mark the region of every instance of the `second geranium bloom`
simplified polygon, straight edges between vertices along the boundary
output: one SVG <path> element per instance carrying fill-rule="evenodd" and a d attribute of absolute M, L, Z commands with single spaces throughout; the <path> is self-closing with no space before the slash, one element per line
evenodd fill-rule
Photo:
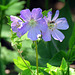
<path fill-rule="evenodd" d="M 52 17 L 52 12 L 50 11 L 48 12 L 48 16 L 47 17 L 46 16 L 44 18 L 45 19 L 47 25 L 48 25 L 48 28 L 47 28 L 46 32 L 42 32 L 43 37 L 42 37 L 44 41 L 51 41 L 51 34 L 53 38 L 56 40 L 59 40 L 61 43 L 65 37 L 62 32 L 59 31 L 60 28 L 61 30 L 65 30 L 69 28 L 69 26 L 67 22 L 66 18 L 58 18 L 59 15 L 59 10 L 56 11 L 55 16 L 53 17 L 53 19 L 50 18 Z M 58 18 L 58 19 L 57 18 Z"/>

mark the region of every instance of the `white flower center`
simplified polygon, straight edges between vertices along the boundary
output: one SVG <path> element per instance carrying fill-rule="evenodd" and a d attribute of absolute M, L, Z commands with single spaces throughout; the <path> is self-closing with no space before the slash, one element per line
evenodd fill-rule
<path fill-rule="evenodd" d="M 35 27 L 36 25 L 36 21 L 33 19 L 31 19 L 29 23 L 29 24 L 31 27 Z"/>

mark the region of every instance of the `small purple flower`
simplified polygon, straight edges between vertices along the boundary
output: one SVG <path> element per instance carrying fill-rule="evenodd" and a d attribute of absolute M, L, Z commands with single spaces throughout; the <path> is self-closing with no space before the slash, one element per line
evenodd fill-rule
<path fill-rule="evenodd" d="M 17 37 L 19 35 L 21 38 L 22 34 L 18 31 L 22 28 L 20 27 L 23 27 L 23 23 L 21 19 L 15 16 L 10 16 L 11 20 L 12 21 L 13 21 L 11 24 L 12 31 L 17 33 Z"/>
<path fill-rule="evenodd" d="M 44 18 L 48 26 L 48 27 L 47 29 L 46 32 L 42 32 L 42 37 L 44 41 L 50 41 L 51 40 L 51 34 L 52 36 L 55 40 L 59 40 L 61 43 L 65 37 L 63 34 L 64 34 L 59 31 L 60 28 L 61 30 L 65 30 L 69 28 L 69 26 L 67 22 L 66 18 L 58 18 L 59 15 L 59 10 L 56 11 L 55 16 L 53 17 L 53 19 L 50 18 L 52 17 L 52 12 L 50 11 L 48 12 L 48 16 L 47 17 L 46 16 Z M 58 18 L 58 19 L 57 18 Z"/>
<path fill-rule="evenodd" d="M 39 8 L 34 8 L 31 13 L 29 9 L 22 10 L 20 13 L 21 14 L 20 17 L 21 18 L 25 21 L 23 24 L 24 25 L 20 28 L 18 32 L 20 32 L 23 36 L 28 30 L 28 38 L 29 38 L 34 41 L 38 39 L 38 35 L 41 35 L 41 31 L 44 32 L 46 31 L 47 27 L 45 20 L 41 17 L 43 17 L 42 12 L 43 11 Z M 20 37 L 19 34 L 18 37 Z"/>

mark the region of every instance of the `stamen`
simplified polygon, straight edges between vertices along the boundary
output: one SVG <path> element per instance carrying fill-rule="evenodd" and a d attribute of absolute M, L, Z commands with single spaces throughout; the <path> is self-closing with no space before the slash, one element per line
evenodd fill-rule
<path fill-rule="evenodd" d="M 16 25 L 17 27 L 18 28 L 21 26 L 18 21 Z"/>
<path fill-rule="evenodd" d="M 53 23 L 55 23 L 55 21 L 51 21 L 50 24 Z"/>
<path fill-rule="evenodd" d="M 56 25 L 55 21 L 52 21 L 48 22 L 48 27 L 52 32 L 54 30 L 57 24 Z"/>

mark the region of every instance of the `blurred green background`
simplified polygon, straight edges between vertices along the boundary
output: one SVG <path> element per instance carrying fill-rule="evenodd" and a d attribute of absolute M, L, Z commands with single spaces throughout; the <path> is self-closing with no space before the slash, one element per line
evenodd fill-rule
<path fill-rule="evenodd" d="M 75 0 L 0 0 L 0 75 L 17 75 L 21 70 L 16 67 L 13 62 L 14 57 L 15 58 L 17 58 L 18 55 L 19 57 L 19 55 L 16 49 L 12 46 L 11 41 L 11 29 L 10 31 L 11 26 L 8 23 L 10 22 L 8 18 L 9 18 L 10 14 L 11 15 L 19 16 L 21 10 L 24 9 L 29 8 L 31 11 L 33 8 L 37 8 L 40 7 L 43 11 L 52 8 L 52 11 L 54 14 L 57 9 L 60 10 L 60 14 L 59 17 L 66 17 L 67 20 L 69 25 L 69 29 L 64 31 L 60 31 L 65 35 L 65 38 L 63 42 L 61 44 L 59 41 L 55 41 L 53 38 L 53 41 L 47 42 L 45 42 L 42 40 L 38 42 L 38 46 L 39 60 L 39 66 L 46 66 L 46 64 L 47 62 L 51 64 L 51 65 L 58 66 L 60 65 L 62 58 L 63 57 L 69 62 L 73 65 L 75 65 Z M 34 43 L 30 40 L 27 39 L 22 42 L 22 46 L 21 50 L 24 52 L 22 54 L 25 59 L 29 60 L 32 65 L 35 65 L 36 63 L 36 59 L 34 47 Z M 53 43 L 53 42 L 55 42 L 57 47 L 58 47 L 59 51 L 58 52 Z"/>

